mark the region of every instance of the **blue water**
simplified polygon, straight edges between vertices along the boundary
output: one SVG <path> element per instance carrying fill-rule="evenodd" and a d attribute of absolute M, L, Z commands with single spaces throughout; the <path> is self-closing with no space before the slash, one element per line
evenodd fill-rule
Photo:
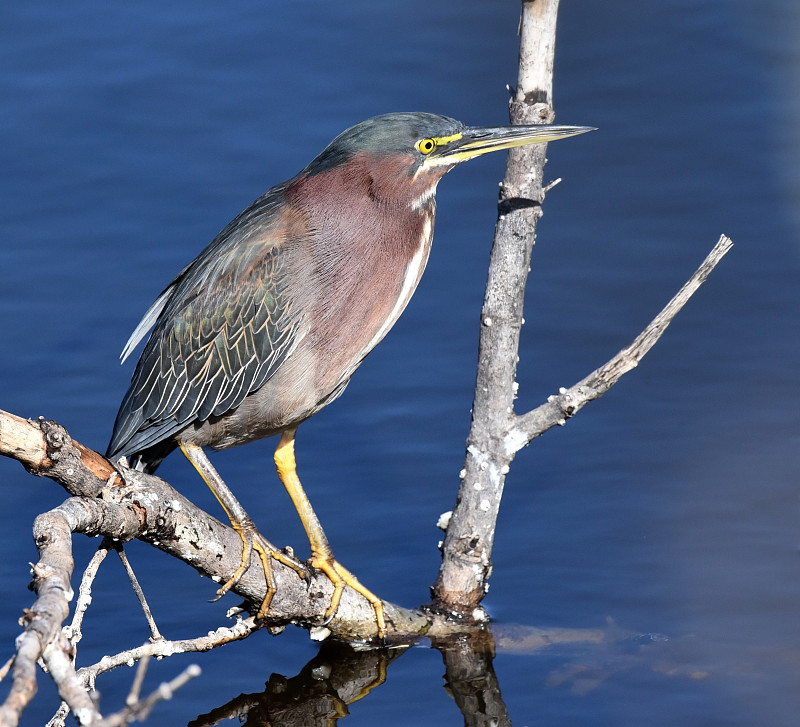
<path fill-rule="evenodd" d="M 576 381 L 626 345 L 684 282 L 724 231 L 736 246 L 639 367 L 572 421 L 520 453 L 509 476 L 497 537 L 488 607 L 500 630 L 509 625 L 603 630 L 610 618 L 627 637 L 608 646 L 568 645 L 531 653 L 500 649 L 493 665 L 513 725 L 791 725 L 800 709 L 800 567 L 798 334 L 800 265 L 800 8 L 788 0 L 613 2 L 562 4 L 554 95 L 559 122 L 599 126 L 599 132 L 550 146 L 547 175 L 564 179 L 547 198 L 534 257 L 521 354 L 519 411 Z M 117 365 L 119 351 L 153 297 L 233 216 L 268 187 L 296 173 L 342 128 L 379 112 L 419 109 L 444 113 L 476 125 L 506 121 L 506 84 L 515 82 L 518 3 L 460 2 L 346 3 L 42 2 L 7 4 L 0 12 L 0 407 L 23 416 L 56 418 L 84 444 L 103 450 L 133 367 Z M 453 505 L 471 405 L 478 318 L 503 159 L 498 155 L 462 166 L 440 184 L 436 240 L 428 270 L 407 312 L 355 376 L 344 397 L 299 429 L 300 474 L 340 559 L 381 596 L 409 607 L 425 602 L 438 567 L 436 518 Z M 155 712 L 150 724 L 184 724 L 245 692 L 260 692 L 272 672 L 293 677 L 318 650 L 302 631 L 292 629 L 277 639 L 262 635 L 207 655 L 157 663 L 147 680 L 151 688 L 195 660 L 205 673 Z M 0 537 L 0 651 L 11 654 L 21 611 L 30 604 L 27 563 L 37 558 L 29 532 L 34 515 L 63 501 L 63 491 L 3 459 L 0 474 L 5 504 Z M 462 724 L 463 718 L 443 687 L 440 653 L 417 647 L 392 663 L 387 682 L 350 708 L 349 724 Z M 196 636 L 221 624 L 234 600 L 208 605 L 213 585 L 141 544 L 128 548 L 163 632 L 170 637 Z M 271 541 L 302 545 L 303 534 L 272 469 L 272 440 L 215 455 L 217 466 Z M 110 561 L 101 572 L 80 653 L 82 663 L 145 640 L 148 634 L 117 564 Z M 213 513 L 217 505 L 185 462 L 175 455 L 163 465 L 163 476 Z M 121 707 L 132 675 L 124 670 L 99 681 L 105 711 Z M 23 725 L 44 724 L 58 703 L 46 676 Z M 81 537 L 76 542 L 79 568 L 96 544 Z"/>

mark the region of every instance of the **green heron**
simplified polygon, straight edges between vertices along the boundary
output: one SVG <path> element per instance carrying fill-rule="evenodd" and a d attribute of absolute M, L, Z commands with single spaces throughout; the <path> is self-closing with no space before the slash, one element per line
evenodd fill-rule
<path fill-rule="evenodd" d="M 492 151 L 560 139 L 588 131 L 589 127 L 537 126 L 470 128 L 451 118 L 425 113 L 394 113 L 371 118 L 341 133 L 299 175 L 270 189 L 233 220 L 159 295 L 129 339 L 121 357 L 123 361 L 153 327 L 119 411 L 107 453 L 108 458 L 128 457 L 131 465 L 150 473 L 178 446 L 213 491 L 243 542 L 242 562 L 231 579 L 218 590 L 218 597 L 231 590 L 248 567 L 251 549 L 259 553 L 268 588 L 258 616 L 266 616 L 275 588 L 271 561 L 272 557 L 306 576 L 305 566 L 264 539 L 207 458 L 202 447 L 221 450 L 280 433 L 274 457 L 280 478 L 294 503 L 310 542 L 312 567 L 325 573 L 335 586 L 325 617 L 326 624 L 335 615 L 344 587 L 350 586 L 373 604 L 380 638 L 386 631 L 382 602 L 336 560 L 321 525 L 297 477 L 294 450 L 297 426 L 341 395 L 358 366 L 398 319 L 416 288 L 428 258 L 433 235 L 436 186 L 443 175 L 459 163 Z"/>

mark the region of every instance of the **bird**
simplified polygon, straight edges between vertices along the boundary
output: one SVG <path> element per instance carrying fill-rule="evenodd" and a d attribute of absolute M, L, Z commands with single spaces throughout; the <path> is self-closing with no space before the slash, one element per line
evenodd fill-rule
<path fill-rule="evenodd" d="M 117 415 L 106 456 L 112 461 L 125 457 L 129 465 L 149 474 L 178 447 L 212 490 L 242 541 L 242 560 L 235 573 L 216 593 L 219 598 L 234 587 L 248 567 L 252 550 L 259 555 L 268 589 L 256 617 L 265 619 L 276 588 L 271 560 L 292 567 L 302 578 L 317 570 L 329 577 L 335 589 L 322 621 L 327 625 L 336 614 L 344 588 L 350 586 L 373 606 L 379 639 L 387 635 L 383 602 L 338 562 L 298 477 L 294 449 L 297 427 L 339 397 L 368 353 L 382 340 L 406 307 L 426 266 L 433 238 L 437 185 L 443 175 L 462 162 L 493 151 L 557 140 L 590 131 L 591 127 L 554 125 L 469 127 L 449 117 L 420 111 L 375 115 L 342 132 L 296 176 L 271 188 L 232 220 L 159 294 L 131 335 L 120 356 L 123 363 L 151 330 Z M 279 477 L 295 506 L 309 540 L 311 556 L 306 564 L 272 545 L 259 531 L 206 455 L 204 448 L 222 450 L 279 434 L 274 457 Z"/>

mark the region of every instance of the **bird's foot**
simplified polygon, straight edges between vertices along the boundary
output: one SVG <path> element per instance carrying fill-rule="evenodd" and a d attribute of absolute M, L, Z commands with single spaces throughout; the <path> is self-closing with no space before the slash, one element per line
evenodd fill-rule
<path fill-rule="evenodd" d="M 383 603 L 377 596 L 359 582 L 355 576 L 335 559 L 332 553 L 321 555 L 313 555 L 310 562 L 313 568 L 325 574 L 334 585 L 334 591 L 329 605 L 323 617 L 323 625 L 328 624 L 334 617 L 338 608 L 344 588 L 348 586 L 365 598 L 372 606 L 375 612 L 377 627 L 378 637 L 382 639 L 386 636 L 386 629 Z"/>
<path fill-rule="evenodd" d="M 272 599 L 277 591 L 272 564 L 272 558 L 293 569 L 303 580 L 308 581 L 309 577 L 308 571 L 302 563 L 294 557 L 278 549 L 262 536 L 253 523 L 249 520 L 241 522 L 232 522 L 232 526 L 240 537 L 243 545 L 241 562 L 234 574 L 224 585 L 219 588 L 213 601 L 218 600 L 238 584 L 242 577 L 249 567 L 251 553 L 254 549 L 259 556 L 265 577 L 267 587 L 266 594 L 258 610 L 257 619 L 266 618 Z"/>

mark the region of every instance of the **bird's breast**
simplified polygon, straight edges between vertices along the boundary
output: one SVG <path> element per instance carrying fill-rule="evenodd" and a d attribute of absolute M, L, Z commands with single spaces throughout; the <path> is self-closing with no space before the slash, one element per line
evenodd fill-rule
<path fill-rule="evenodd" d="M 305 357 L 314 368 L 313 379 L 321 395 L 337 389 L 347 381 L 366 355 L 383 339 L 402 313 L 416 289 L 428 260 L 434 228 L 435 203 L 432 197 L 427 204 L 413 207 L 407 199 L 390 199 L 372 194 L 368 175 L 356 178 L 339 178 L 334 174 L 321 174 L 311 178 L 303 192 L 309 203 L 299 205 L 307 219 L 309 264 L 306 269 L 308 293 L 313 300 L 307 319 L 308 331 L 303 347 L 316 354 Z M 319 187 L 312 195 L 310 186 Z"/>
<path fill-rule="evenodd" d="M 355 255 L 341 257 L 332 270 L 325 265 L 320 271 L 320 295 L 316 321 L 319 340 L 330 344 L 326 352 L 329 358 L 320 364 L 331 376 L 322 376 L 335 386 L 348 379 L 363 359 L 385 336 L 403 312 L 417 287 L 429 257 L 433 228 L 433 214 L 429 212 L 411 214 L 408 219 L 400 217 L 392 221 L 381 219 L 383 215 L 377 214 L 364 239 L 354 246 Z"/>
<path fill-rule="evenodd" d="M 383 322 L 366 345 L 362 355 L 362 358 L 383 339 L 405 309 L 418 285 L 427 263 L 431 247 L 433 232 L 433 213 L 423 213 L 423 218 L 417 248 L 412 257 L 407 260 L 394 304 Z"/>

